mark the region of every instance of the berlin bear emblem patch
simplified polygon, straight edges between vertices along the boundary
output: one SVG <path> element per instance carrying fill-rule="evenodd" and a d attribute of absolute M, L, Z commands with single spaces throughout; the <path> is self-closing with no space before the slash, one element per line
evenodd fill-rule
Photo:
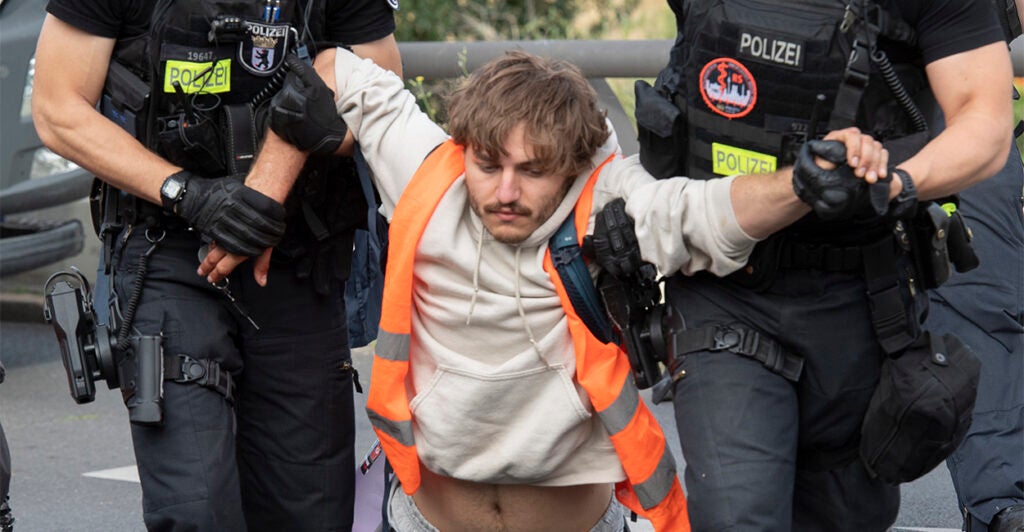
<path fill-rule="evenodd" d="M 703 67 L 699 80 L 699 90 L 704 101 L 713 112 L 731 119 L 745 116 L 753 109 L 757 98 L 757 88 L 755 80 L 748 69 L 738 61 L 731 58 L 723 57 L 712 60 Z"/>
<path fill-rule="evenodd" d="M 251 21 L 245 21 L 246 36 L 239 44 L 239 62 L 250 73 L 260 76 L 270 75 L 278 69 L 282 63 L 288 50 L 290 33 L 288 24 L 270 24 Z"/>

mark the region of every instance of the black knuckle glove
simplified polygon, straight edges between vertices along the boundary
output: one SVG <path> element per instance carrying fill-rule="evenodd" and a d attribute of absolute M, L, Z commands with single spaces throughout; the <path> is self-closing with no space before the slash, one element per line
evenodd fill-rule
<path fill-rule="evenodd" d="M 178 214 L 200 233 L 204 241 L 215 241 L 217 245 L 234 254 L 249 256 L 255 256 L 280 242 L 285 230 L 285 209 L 280 203 L 243 184 L 240 180 L 229 177 L 214 179 L 193 177 L 188 180 L 187 191 L 177 208 Z"/>
<path fill-rule="evenodd" d="M 846 154 L 845 146 L 841 142 L 812 140 L 804 144 L 793 167 L 793 185 L 796 195 L 805 203 L 811 206 L 816 214 L 823 220 L 835 220 L 848 218 L 867 206 L 873 206 L 878 196 L 874 191 L 869 191 L 865 181 L 856 177 L 845 160 Z M 836 165 L 835 169 L 827 170 L 815 163 L 815 156 L 820 157 Z M 889 182 L 885 182 L 886 194 Z"/>
<path fill-rule="evenodd" d="M 618 277 L 630 275 L 637 271 L 643 263 L 634 229 L 634 220 L 625 212 L 625 200 L 618 198 L 608 203 L 596 216 L 594 233 L 590 239 L 590 246 L 594 258 L 601 267 L 610 274 Z"/>
<path fill-rule="evenodd" d="M 289 70 L 281 90 L 271 99 L 269 117 L 270 128 L 278 135 L 291 144 L 304 151 L 316 154 L 330 154 L 338 149 L 345 137 L 348 128 L 338 114 L 333 94 L 313 68 L 291 53 L 284 61 Z"/>

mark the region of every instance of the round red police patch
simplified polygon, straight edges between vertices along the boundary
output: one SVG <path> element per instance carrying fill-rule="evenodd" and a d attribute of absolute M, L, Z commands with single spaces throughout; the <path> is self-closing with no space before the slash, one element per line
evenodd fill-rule
<path fill-rule="evenodd" d="M 747 68 L 735 59 L 723 57 L 712 60 L 703 67 L 700 77 L 700 92 L 704 101 L 712 111 L 728 118 L 738 118 L 747 115 L 754 107 L 757 97 L 757 89 L 755 80 Z"/>

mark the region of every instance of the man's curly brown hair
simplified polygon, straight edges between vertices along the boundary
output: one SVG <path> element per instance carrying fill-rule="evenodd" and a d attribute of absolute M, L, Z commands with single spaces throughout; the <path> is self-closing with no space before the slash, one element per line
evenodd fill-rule
<path fill-rule="evenodd" d="M 597 95 L 578 68 L 567 61 L 543 57 L 521 51 L 510 51 L 475 70 L 448 98 L 449 131 L 455 142 L 490 156 L 506 155 L 503 145 L 511 132 L 521 123 L 525 125 L 525 139 L 532 149 L 533 156 L 543 171 L 554 175 L 575 176 L 590 168 L 592 157 L 610 135 L 605 118 L 606 112 L 598 107 Z"/>

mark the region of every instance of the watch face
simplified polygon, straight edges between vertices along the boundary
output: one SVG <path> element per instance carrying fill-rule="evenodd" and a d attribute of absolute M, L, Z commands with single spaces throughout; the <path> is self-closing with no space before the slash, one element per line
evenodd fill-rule
<path fill-rule="evenodd" d="M 172 179 L 168 179 L 163 185 L 161 192 L 164 197 L 173 200 L 177 200 L 183 189 L 183 183 L 177 180 Z"/>

